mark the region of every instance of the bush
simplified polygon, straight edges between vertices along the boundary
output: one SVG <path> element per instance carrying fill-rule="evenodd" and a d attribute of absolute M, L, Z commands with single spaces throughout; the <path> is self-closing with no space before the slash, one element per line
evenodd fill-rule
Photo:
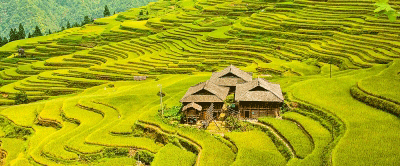
<path fill-rule="evenodd" d="M 27 95 L 25 91 L 21 91 L 16 95 L 15 99 L 15 103 L 16 105 L 20 104 L 24 104 L 29 103 L 29 100 Z"/>
<path fill-rule="evenodd" d="M 154 154 L 148 151 L 143 150 L 138 152 L 137 152 L 134 158 L 139 161 L 142 161 L 140 162 L 147 164 L 145 165 L 149 165 L 153 160 L 155 156 Z"/>
<path fill-rule="evenodd" d="M 166 108 L 164 111 L 163 119 L 164 118 L 166 118 L 172 120 L 180 120 L 181 114 L 180 116 L 180 111 L 182 107 L 182 104 L 179 104 L 181 105 L 170 107 L 171 108 Z"/>
<path fill-rule="evenodd" d="M 225 120 L 225 124 L 226 128 L 230 129 L 230 131 L 249 131 L 253 129 L 254 127 L 251 125 L 250 125 L 247 123 L 240 121 L 238 117 L 234 116 L 228 116 Z"/>
<path fill-rule="evenodd" d="M 104 157 L 110 158 L 114 157 L 123 156 L 128 156 L 129 152 L 130 151 L 126 148 L 123 149 L 119 148 L 106 148 L 104 151 Z"/>

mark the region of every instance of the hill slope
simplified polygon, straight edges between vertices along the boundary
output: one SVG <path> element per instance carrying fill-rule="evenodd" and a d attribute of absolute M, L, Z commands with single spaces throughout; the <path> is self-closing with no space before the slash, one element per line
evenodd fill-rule
<path fill-rule="evenodd" d="M 8 37 L 11 28 L 17 28 L 21 22 L 24 26 L 26 31 L 32 33 L 37 24 L 42 30 L 42 32 L 50 30 L 53 32 L 61 29 L 61 26 L 67 27 L 66 26 L 68 20 L 72 24 L 76 22 L 81 23 L 83 20 L 84 16 L 88 16 L 92 18 L 98 18 L 103 17 L 104 6 L 108 5 L 111 13 L 124 11 L 130 8 L 138 7 L 146 5 L 150 2 L 156 1 L 154 0 L 83 0 L 11 0 L 7 1 L 1 2 L 0 9 L 0 36 Z"/>
<path fill-rule="evenodd" d="M 330 0 L 326 1 L 300 0 L 293 2 L 267 2 L 247 0 L 164 0 L 98 20 L 91 24 L 66 30 L 56 34 L 12 42 L 0 48 L 0 106 L 0 154 L 7 165 L 76 165 L 80 164 L 113 165 L 134 164 L 138 159 L 149 164 L 154 157 L 154 165 L 241 165 L 251 162 L 269 165 L 400 165 L 400 141 L 400 104 L 399 100 L 400 60 L 399 20 L 392 23 L 385 18 L 374 17 L 374 1 Z M 190 86 L 209 79 L 212 71 L 223 69 L 232 64 L 246 71 L 280 84 L 288 107 L 282 114 L 283 119 L 261 118 L 252 131 L 226 133 L 224 138 L 213 135 L 208 132 L 175 124 L 160 116 L 159 109 L 159 83 L 165 95 L 162 101 L 168 108 L 179 104 L 179 100 Z M 24 90 L 32 103 L 13 107 L 15 96 Z M 19 46 L 25 49 L 27 57 L 14 57 Z M 400 1 L 391 1 L 397 10 Z"/>

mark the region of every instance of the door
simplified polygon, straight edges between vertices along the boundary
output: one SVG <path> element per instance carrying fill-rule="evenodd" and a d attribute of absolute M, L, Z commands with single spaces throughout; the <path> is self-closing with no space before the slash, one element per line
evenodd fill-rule
<path fill-rule="evenodd" d="M 245 118 L 250 118 L 250 111 L 245 111 Z"/>

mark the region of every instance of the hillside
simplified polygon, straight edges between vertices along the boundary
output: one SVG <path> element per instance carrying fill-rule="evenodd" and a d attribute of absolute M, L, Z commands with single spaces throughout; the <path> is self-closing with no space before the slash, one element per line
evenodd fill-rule
<path fill-rule="evenodd" d="M 86 0 L 88 1 L 80 0 L 8 0 L 0 3 L 0 36 L 9 38 L 10 28 L 17 28 L 21 22 L 24 26 L 27 34 L 34 31 L 35 26 L 37 25 L 41 28 L 42 32 L 48 32 L 49 28 L 52 32 L 60 30 L 62 26 L 66 27 L 68 20 L 71 24 L 78 23 L 82 23 L 84 16 L 88 16 L 92 18 L 98 18 L 103 17 L 103 13 L 105 5 L 108 5 L 111 13 L 124 11 L 128 9 L 143 6 L 156 0 Z"/>
<path fill-rule="evenodd" d="M 203 166 L 226 165 L 400 165 L 400 141 L 400 97 L 400 59 L 399 20 L 393 22 L 384 17 L 375 17 L 373 0 L 330 0 L 326 1 L 298 0 L 291 2 L 275 2 L 244 0 L 161 0 L 143 7 L 131 9 L 105 18 L 98 19 L 92 24 L 66 30 L 56 34 L 11 42 L 0 48 L 0 116 L 0 157 L 5 165 L 130 165 L 140 161 L 146 164 L 159 165 L 199 165 Z M 163 101 L 166 106 L 166 112 L 179 105 L 179 101 L 190 87 L 208 79 L 214 71 L 220 70 L 230 65 L 234 65 L 247 72 L 252 72 L 254 78 L 260 77 L 279 84 L 284 92 L 286 105 L 281 118 L 258 118 L 258 123 L 246 123 L 246 131 L 225 132 L 222 136 L 203 130 L 185 126 L 160 115 L 159 84 L 164 94 Z M 15 106 L 15 96 L 24 91 L 31 103 Z M 15 57 L 18 47 L 24 48 L 27 58 Z M 393 8 L 399 10 L 400 0 L 390 2 Z M 147 80 L 140 80 L 138 76 L 147 76 Z"/>

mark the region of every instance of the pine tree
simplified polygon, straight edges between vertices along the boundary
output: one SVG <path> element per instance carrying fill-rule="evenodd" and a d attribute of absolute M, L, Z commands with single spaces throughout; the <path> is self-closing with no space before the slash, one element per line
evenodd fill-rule
<path fill-rule="evenodd" d="M 140 16 L 143 15 L 143 11 L 141 10 L 139 14 Z"/>
<path fill-rule="evenodd" d="M 28 38 L 32 38 L 32 36 L 30 32 L 28 34 Z"/>
<path fill-rule="evenodd" d="M 83 25 L 87 24 L 91 22 L 89 16 L 85 16 L 84 18 Z"/>
<path fill-rule="evenodd" d="M 37 25 L 35 28 L 34 34 L 33 32 L 32 37 L 43 36 L 43 35 L 39 27 Z"/>
<path fill-rule="evenodd" d="M 0 35 L 0 47 L 4 45 L 3 43 L 3 39 Z"/>
<path fill-rule="evenodd" d="M 73 27 L 79 27 L 79 25 L 76 21 L 73 25 Z"/>
<path fill-rule="evenodd" d="M 104 13 L 103 11 L 104 17 L 110 16 L 111 15 L 107 5 L 105 7 Z"/>
<path fill-rule="evenodd" d="M 67 29 L 71 28 L 70 22 L 68 20 L 67 25 Z"/>
<path fill-rule="evenodd" d="M 3 45 L 7 44 L 9 42 L 5 36 L 3 39 Z"/>
<path fill-rule="evenodd" d="M 146 15 L 149 15 L 149 13 L 150 12 L 146 11 Z"/>
<path fill-rule="evenodd" d="M 22 24 L 20 22 L 19 26 L 19 30 L 18 33 L 17 37 L 18 35 L 18 39 L 25 39 L 26 37 L 26 33 Z"/>
<path fill-rule="evenodd" d="M 62 25 L 61 27 L 61 31 L 64 31 L 65 29 Z"/>
<path fill-rule="evenodd" d="M 16 34 L 14 29 L 12 27 L 10 30 L 9 39 L 10 37 L 9 42 L 11 42 L 16 40 Z"/>
<path fill-rule="evenodd" d="M 48 33 L 48 35 L 53 33 L 51 31 L 49 28 Z"/>

